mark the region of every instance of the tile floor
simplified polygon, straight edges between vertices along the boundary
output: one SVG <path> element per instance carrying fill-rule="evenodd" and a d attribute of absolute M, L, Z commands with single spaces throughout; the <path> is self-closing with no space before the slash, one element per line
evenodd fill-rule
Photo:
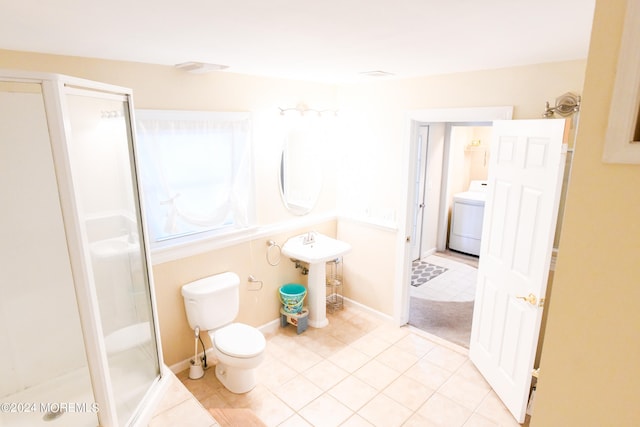
<path fill-rule="evenodd" d="M 238 395 L 228 392 L 216 379 L 213 369 L 208 369 L 201 380 L 189 380 L 187 370 L 177 376 L 205 408 L 223 407 L 250 408 L 269 426 L 382 426 L 447 426 L 519 426 L 469 360 L 465 349 L 437 339 L 410 327 L 396 327 L 361 309 L 346 305 L 344 310 L 329 314 L 330 326 L 320 329 L 310 328 L 298 336 L 291 325 L 284 328 L 274 327 L 273 332 L 265 333 L 267 340 L 266 359 L 258 369 L 258 385 L 249 393 Z M 189 422 L 182 418 L 182 425 L 209 426 L 209 420 Z"/>
<path fill-rule="evenodd" d="M 462 258 L 456 258 L 456 256 L 447 256 L 444 254 L 434 254 L 423 259 L 423 261 L 436 265 L 448 268 L 448 270 L 431 280 L 417 287 L 411 286 L 410 292 L 410 296 L 438 301 L 473 301 L 475 296 L 475 292 L 477 276 L 477 268 L 462 262 Z"/>
<path fill-rule="evenodd" d="M 218 423 L 200 403 L 195 397 L 174 374 L 169 371 L 168 373 L 170 383 L 162 399 L 155 409 L 155 413 L 148 425 L 150 427 L 172 427 L 179 426 L 202 427 L 219 427 Z"/>

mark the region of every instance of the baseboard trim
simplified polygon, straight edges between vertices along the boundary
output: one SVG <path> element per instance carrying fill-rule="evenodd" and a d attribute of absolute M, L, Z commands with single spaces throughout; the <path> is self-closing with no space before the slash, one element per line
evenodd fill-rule
<path fill-rule="evenodd" d="M 379 319 L 388 322 L 395 324 L 394 320 L 392 316 L 386 314 L 371 308 L 365 305 L 351 299 L 344 297 L 344 301 L 345 305 L 349 306 L 354 307 L 374 316 Z"/>

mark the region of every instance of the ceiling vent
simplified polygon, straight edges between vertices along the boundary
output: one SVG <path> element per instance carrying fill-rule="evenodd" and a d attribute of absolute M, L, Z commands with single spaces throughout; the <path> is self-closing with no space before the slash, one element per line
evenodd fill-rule
<path fill-rule="evenodd" d="M 387 77 L 396 75 L 392 73 L 379 70 L 374 70 L 376 71 L 361 72 L 360 74 L 364 76 L 371 77 Z"/>
<path fill-rule="evenodd" d="M 198 62 L 186 62 L 184 63 L 176 64 L 175 67 L 181 70 L 191 73 L 197 74 L 201 74 L 216 71 L 220 71 L 229 68 L 229 66 L 217 64 L 204 63 Z"/>

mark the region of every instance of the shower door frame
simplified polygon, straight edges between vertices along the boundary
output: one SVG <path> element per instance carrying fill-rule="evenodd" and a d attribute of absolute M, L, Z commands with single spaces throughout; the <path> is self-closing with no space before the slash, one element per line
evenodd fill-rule
<path fill-rule="evenodd" d="M 163 360 L 157 312 L 157 305 L 153 288 L 152 266 L 148 245 L 148 238 L 143 208 L 141 204 L 138 183 L 140 179 L 135 159 L 135 136 L 132 91 L 126 88 L 63 75 L 4 70 L 0 70 L 0 77 L 5 81 L 41 84 L 54 167 L 71 267 L 88 365 L 94 397 L 99 409 L 97 414 L 99 425 L 107 427 L 119 426 L 107 357 L 106 346 L 98 306 L 97 294 L 92 273 L 89 250 L 86 246 L 87 239 L 80 221 L 76 186 L 72 178 L 68 148 L 70 125 L 67 113 L 68 109 L 65 96 L 81 90 L 98 98 L 124 101 L 128 124 L 128 148 L 132 171 L 133 193 L 138 210 L 137 214 L 142 233 L 140 241 L 145 267 L 155 339 L 155 346 L 159 372 L 148 388 L 133 414 L 128 421 L 128 425 L 147 425 L 155 405 L 168 386 L 168 377 Z"/>

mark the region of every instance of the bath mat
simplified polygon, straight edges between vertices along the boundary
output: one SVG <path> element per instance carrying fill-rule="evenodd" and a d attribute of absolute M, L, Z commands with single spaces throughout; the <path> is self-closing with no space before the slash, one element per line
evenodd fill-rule
<path fill-rule="evenodd" d="M 212 408 L 208 410 L 221 427 L 267 427 L 267 425 L 260 420 L 251 409 L 245 408 Z"/>
<path fill-rule="evenodd" d="M 411 285 L 415 287 L 419 286 L 440 275 L 448 270 L 447 268 L 428 263 L 423 261 L 418 260 L 413 262 L 412 266 Z"/>
<path fill-rule="evenodd" d="M 469 349 L 474 302 L 435 301 L 421 298 L 410 297 L 410 305 L 409 324 L 422 330 Z"/>

